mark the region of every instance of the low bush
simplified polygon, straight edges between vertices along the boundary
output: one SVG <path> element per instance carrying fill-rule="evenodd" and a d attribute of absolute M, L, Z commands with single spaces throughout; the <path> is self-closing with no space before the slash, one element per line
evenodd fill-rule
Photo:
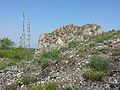
<path fill-rule="evenodd" d="M 28 88 L 27 90 L 57 90 L 58 85 L 57 84 L 56 82 L 52 81 L 48 82 L 47 80 L 44 84 L 35 84 Z"/>
<path fill-rule="evenodd" d="M 34 61 L 40 63 L 45 62 L 49 60 L 59 59 L 57 58 L 59 58 L 60 50 L 57 48 L 53 48 L 55 49 L 52 49 L 47 52 L 46 52 L 39 56 L 36 56 L 34 59 Z"/>
<path fill-rule="evenodd" d="M 83 77 L 88 80 L 97 81 L 101 81 L 105 76 L 105 72 L 101 71 L 90 70 L 86 72 L 83 74 Z"/>
<path fill-rule="evenodd" d="M 94 55 L 91 59 L 88 64 L 90 66 L 91 70 L 88 71 L 84 73 L 83 72 L 83 76 L 86 80 L 87 79 L 94 81 L 101 81 L 107 74 L 110 70 L 111 66 L 108 61 L 109 60 L 107 60 L 103 58 L 98 57 Z"/>
<path fill-rule="evenodd" d="M 110 65 L 108 61 L 107 59 L 106 61 L 106 59 L 95 56 L 93 56 L 89 62 L 89 64 L 88 65 L 93 69 L 97 71 L 104 71 L 108 72 L 109 71 L 111 66 Z"/>

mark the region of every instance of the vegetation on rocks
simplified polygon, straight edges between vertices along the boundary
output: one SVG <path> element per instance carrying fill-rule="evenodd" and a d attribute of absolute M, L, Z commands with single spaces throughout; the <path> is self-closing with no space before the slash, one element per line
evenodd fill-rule
<path fill-rule="evenodd" d="M 41 40 L 40 47 L 36 50 L 34 55 L 28 49 L 11 47 L 10 46 L 3 49 L 1 47 L 0 52 L 0 85 L 1 83 L 0 90 L 1 88 L 4 90 L 38 90 L 92 90 L 119 90 L 120 88 L 120 76 L 119 78 L 120 72 L 119 73 L 120 63 L 120 31 L 118 30 L 107 32 L 100 32 L 101 28 L 99 25 L 93 24 L 88 24 L 81 27 L 72 24 L 60 28 L 50 33 L 42 35 L 40 39 Z M 2 88 L 6 85 L 5 89 Z"/>
<path fill-rule="evenodd" d="M 34 62 L 42 63 L 40 62 L 45 62 L 45 61 L 58 59 L 60 54 L 60 50 L 57 48 L 52 48 L 50 49 L 48 50 L 50 51 L 45 52 L 38 56 L 36 56 L 34 60 L 36 61 Z"/>
<path fill-rule="evenodd" d="M 88 71 L 83 74 L 83 76 L 86 80 L 87 79 L 94 81 L 97 80 L 95 81 L 100 81 L 104 79 L 102 78 L 106 78 L 105 77 L 110 70 L 111 66 L 108 60 L 104 59 L 105 58 L 98 57 L 94 55 L 90 60 L 88 64 L 90 66 L 91 70 Z"/>

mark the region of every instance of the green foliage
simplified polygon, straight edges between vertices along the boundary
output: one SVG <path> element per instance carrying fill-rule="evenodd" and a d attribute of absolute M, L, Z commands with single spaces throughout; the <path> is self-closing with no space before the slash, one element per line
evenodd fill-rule
<path fill-rule="evenodd" d="M 99 71 L 109 71 L 110 69 L 110 65 L 108 61 L 108 60 L 95 56 L 93 56 L 89 62 L 89 64 L 88 64 L 91 68 L 96 70 Z"/>
<path fill-rule="evenodd" d="M 5 37 L 1 39 L 0 40 L 0 49 L 8 49 L 12 48 L 15 43 L 12 41 L 10 41 L 12 40 L 6 37 Z"/>
<path fill-rule="evenodd" d="M 28 59 L 32 58 L 32 53 L 26 49 L 18 48 L 14 48 L 10 49 L 6 50 L 8 49 L 0 49 L 0 58 L 4 58 L 15 59 Z"/>
<path fill-rule="evenodd" d="M 37 56 L 35 57 L 35 61 L 39 62 L 37 63 L 45 62 L 49 60 L 59 59 L 57 58 L 59 58 L 60 50 L 57 48 L 56 48 L 49 50 L 49 51 L 42 54 L 43 55 Z"/>
<path fill-rule="evenodd" d="M 101 71 L 90 70 L 86 72 L 83 74 L 83 76 L 86 80 L 87 79 L 94 81 L 101 81 L 105 76 L 106 75 L 105 72 Z"/>
<path fill-rule="evenodd" d="M 53 81 L 49 82 L 45 82 L 43 87 L 45 88 L 42 90 L 57 90 L 57 83 Z"/>
<path fill-rule="evenodd" d="M 77 45 L 78 44 L 74 41 L 72 41 L 68 43 L 68 48 L 75 48 Z"/>
<path fill-rule="evenodd" d="M 28 88 L 27 90 L 57 90 L 57 88 L 58 86 L 56 82 L 52 81 L 48 82 L 47 80 L 43 85 L 41 84 L 35 84 Z"/>
<path fill-rule="evenodd" d="M 110 70 L 111 66 L 108 61 L 109 60 L 107 60 L 103 58 L 98 57 L 94 55 L 91 59 L 88 64 L 90 67 L 91 69 L 92 67 L 92 69 L 84 73 L 83 76 L 86 80 L 87 79 L 94 81 L 101 81 L 107 74 Z"/>

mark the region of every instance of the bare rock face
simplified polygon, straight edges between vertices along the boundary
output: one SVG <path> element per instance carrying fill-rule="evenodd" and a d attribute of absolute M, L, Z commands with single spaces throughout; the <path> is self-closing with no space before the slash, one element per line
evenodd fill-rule
<path fill-rule="evenodd" d="M 40 35 L 38 43 L 38 46 L 39 50 L 37 50 L 38 52 L 42 50 L 40 49 L 48 48 L 58 45 L 64 45 L 70 41 L 76 39 L 76 38 L 82 41 L 87 38 L 91 38 L 90 37 L 98 35 L 102 33 L 101 28 L 99 25 L 95 24 L 89 24 L 81 26 L 78 26 L 71 24 L 64 26 L 57 29 L 50 33 L 45 33 Z"/>

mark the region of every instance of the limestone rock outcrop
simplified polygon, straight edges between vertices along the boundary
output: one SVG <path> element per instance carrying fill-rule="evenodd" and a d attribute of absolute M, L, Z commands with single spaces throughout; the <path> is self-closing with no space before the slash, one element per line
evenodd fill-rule
<path fill-rule="evenodd" d="M 85 40 L 90 38 L 90 37 L 98 35 L 102 33 L 101 26 L 100 26 L 96 24 L 88 24 L 81 26 L 77 26 L 73 24 L 69 24 L 69 25 L 64 26 L 57 29 L 50 33 L 45 33 L 40 35 L 38 43 L 38 50 L 37 48 L 36 54 L 40 52 L 46 51 L 45 50 L 45 49 L 58 45 L 63 45 L 67 43 L 72 40 L 77 39 L 80 41 L 83 41 L 85 38 Z"/>

